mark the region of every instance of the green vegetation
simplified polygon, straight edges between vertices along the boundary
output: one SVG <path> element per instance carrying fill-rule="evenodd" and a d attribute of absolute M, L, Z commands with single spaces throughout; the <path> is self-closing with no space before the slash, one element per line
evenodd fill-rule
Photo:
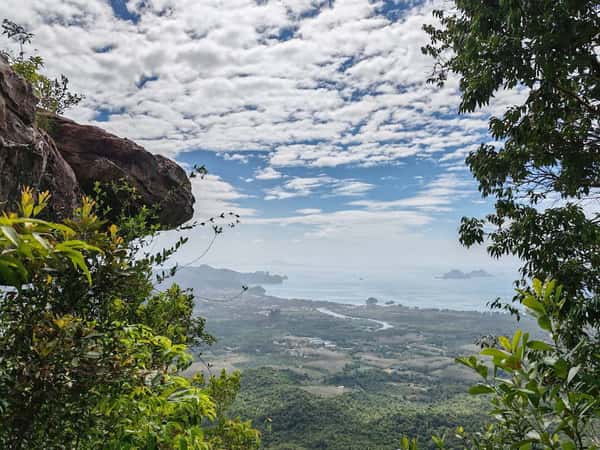
<path fill-rule="evenodd" d="M 39 72 L 44 67 L 44 61 L 42 57 L 38 55 L 25 56 L 23 46 L 31 43 L 33 34 L 27 31 L 24 27 L 4 18 L 2 25 L 2 34 L 9 39 L 18 43 L 20 51 L 16 56 L 7 51 L 0 52 L 3 56 L 7 58 L 11 66 L 16 73 L 20 75 L 30 83 L 38 100 L 38 108 L 43 111 L 57 114 L 61 114 L 67 109 L 78 104 L 83 98 L 81 95 L 71 92 L 68 87 L 69 79 L 65 76 L 61 74 L 60 79 L 51 79 Z M 45 120 L 40 115 L 37 120 Z"/>
<path fill-rule="evenodd" d="M 600 238 L 600 217 L 597 213 L 585 214 L 581 200 L 598 195 L 594 190 L 600 188 L 600 128 L 598 122 L 600 111 L 600 65 L 597 54 L 600 17 L 596 1 L 557 1 L 531 2 L 458 0 L 456 13 L 436 12 L 442 27 L 426 26 L 432 42 L 422 50 L 436 58 L 435 71 L 430 81 L 443 84 L 450 73 L 459 75 L 462 97 L 460 106 L 461 112 L 471 112 L 491 102 L 505 89 L 516 89 L 522 92 L 523 103 L 507 108 L 502 117 L 492 117 L 489 122 L 490 133 L 497 143 L 484 145 L 468 156 L 467 163 L 479 184 L 479 189 L 484 197 L 496 197 L 495 212 L 483 219 L 463 218 L 460 235 L 461 242 L 466 245 L 481 244 L 487 238 L 489 254 L 495 257 L 512 253 L 523 260 L 521 272 L 525 280 L 535 277 L 541 279 L 554 278 L 563 286 L 570 299 L 564 312 L 573 315 L 575 333 L 583 329 L 584 322 L 598 329 L 599 303 L 594 300 L 600 284 L 599 242 Z"/>
<path fill-rule="evenodd" d="M 486 430 L 466 440 L 466 448 L 520 448 L 590 449 L 600 447 L 600 437 L 595 429 L 600 416 L 600 303 L 597 296 L 600 283 L 600 214 L 583 210 L 582 201 L 594 197 L 600 187 L 599 118 L 600 108 L 600 66 L 597 55 L 600 17 L 596 1 L 568 1 L 530 2 L 457 0 L 452 12 L 434 11 L 441 27 L 425 26 L 432 42 L 422 49 L 437 60 L 431 81 L 442 86 L 451 72 L 459 76 L 462 96 L 460 110 L 469 113 L 489 103 L 504 89 L 520 89 L 525 100 L 520 104 L 507 108 L 502 117 L 491 117 L 489 127 L 496 144 L 485 144 L 467 157 L 467 163 L 478 182 L 482 195 L 496 197 L 495 212 L 484 219 L 463 218 L 459 239 L 467 246 L 487 242 L 491 256 L 516 255 L 523 261 L 521 287 L 514 298 L 537 318 L 539 328 L 551 334 L 552 343 L 529 340 L 528 334 L 516 333 L 512 339 L 499 337 L 500 347 L 484 349 L 481 354 L 492 358 L 493 373 L 474 357 L 459 360 L 480 374 L 486 382 L 471 388 L 472 394 L 491 394 L 493 420 Z M 518 310 L 508 305 L 502 306 L 518 315 Z M 528 278 L 534 279 L 532 288 L 526 288 Z M 404 441 L 403 448 L 410 449 L 410 442 Z M 547 207 L 547 200 L 553 200 L 553 207 Z"/>
<path fill-rule="evenodd" d="M 6 213 L 0 220 L 0 283 L 5 286 L 0 295 L 0 447 L 13 449 L 53 448 L 144 448 L 251 449 L 259 446 L 258 433 L 246 422 L 228 419 L 227 410 L 239 388 L 239 375 L 186 378 L 180 374 L 193 362 L 187 346 L 212 341 L 205 332 L 203 319 L 192 316 L 193 296 L 175 286 L 164 292 L 155 292 L 151 281 L 153 265 L 164 261 L 174 248 L 154 255 L 139 252 L 148 240 L 140 230 L 148 230 L 143 214 L 119 222 L 119 226 L 102 221 L 95 213 L 95 202 L 87 197 L 71 219 L 59 224 L 36 219 L 48 202 L 49 194 L 43 193 L 36 197 L 31 190 L 25 189 L 17 213 Z"/>
<path fill-rule="evenodd" d="M 202 291 L 213 300 L 203 300 L 199 306 L 207 318 L 207 330 L 218 339 L 191 368 L 189 372 L 240 368 L 243 374 L 241 390 L 232 408 L 234 414 L 251 421 L 261 430 L 264 449 L 372 449 L 395 450 L 404 435 L 420 436 L 420 444 L 426 448 L 435 448 L 429 436 L 447 434 L 447 448 L 462 448 L 460 440 L 453 436 L 457 427 L 463 424 L 470 433 L 482 429 L 486 421 L 487 402 L 483 397 L 471 397 L 466 392 L 477 380 L 477 374 L 455 363 L 455 358 L 473 353 L 477 348 L 473 343 L 483 334 L 512 334 L 515 330 L 515 322 L 508 314 L 468 312 L 411 308 L 400 306 L 353 306 L 322 302 L 284 299 L 249 293 L 234 299 L 235 291 Z M 325 308 L 341 315 L 386 321 L 394 327 L 386 329 L 367 320 L 351 320 L 327 315 L 316 308 Z M 522 324 L 538 340 L 544 336 L 535 332 L 535 322 L 525 317 Z M 275 317 L 268 313 L 274 310 L 280 311 Z"/>
<path fill-rule="evenodd" d="M 344 376 L 344 381 L 359 382 L 363 387 L 354 386 L 346 394 L 313 390 L 314 380 L 290 371 L 264 368 L 245 370 L 241 393 L 235 406 L 235 411 L 243 415 L 253 417 L 254 423 L 262 425 L 264 448 L 271 450 L 311 449 L 346 450 L 396 450 L 404 433 L 421 435 L 442 434 L 464 423 L 470 424 L 470 429 L 475 430 L 484 424 L 483 401 L 475 401 L 464 393 L 466 387 L 462 385 L 461 394 L 455 393 L 444 399 L 408 400 L 410 389 L 406 383 L 387 381 L 396 378 L 379 369 L 372 369 L 364 372 L 362 377 L 357 373 Z M 439 387 L 441 391 L 454 383 L 450 382 Z M 335 384 L 330 386 L 331 391 L 340 390 Z"/>
<path fill-rule="evenodd" d="M 492 358 L 492 370 L 488 370 L 489 359 L 479 361 L 473 355 L 469 358 L 458 358 L 459 362 L 473 369 L 485 380 L 468 391 L 474 395 L 489 394 L 495 420 L 485 431 L 469 436 L 460 428 L 457 434 L 466 441 L 466 447 L 488 449 L 508 444 L 519 449 L 545 448 L 556 449 L 600 449 L 599 437 L 595 429 L 600 415 L 600 387 L 596 368 L 600 354 L 592 336 L 581 339 L 574 349 L 564 345 L 566 297 L 562 296 L 562 287 L 556 287 L 554 280 L 543 284 L 534 278 L 533 289 L 523 293 L 523 304 L 529 313 L 536 317 L 539 327 L 551 335 L 551 342 L 530 339 L 530 335 L 519 330 L 510 339 L 501 335 L 499 348 L 486 348 L 479 354 Z"/>

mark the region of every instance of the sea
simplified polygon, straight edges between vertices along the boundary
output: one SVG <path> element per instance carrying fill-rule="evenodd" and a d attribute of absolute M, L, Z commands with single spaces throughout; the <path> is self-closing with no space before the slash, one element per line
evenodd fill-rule
<path fill-rule="evenodd" d="M 381 305 L 390 301 L 412 307 L 459 310 L 490 311 L 488 303 L 498 298 L 507 301 L 511 300 L 515 292 L 513 283 L 517 276 L 515 272 L 502 272 L 490 273 L 490 277 L 476 277 L 468 279 L 442 279 L 440 273 L 425 269 L 408 269 L 391 272 L 379 272 L 371 274 L 340 272 L 334 270 L 310 269 L 304 267 L 300 269 L 286 268 L 284 273 L 289 277 L 280 285 L 263 285 L 269 295 L 285 298 L 291 298 L 326 301 L 356 305 L 365 304 L 366 298 L 375 297 Z"/>

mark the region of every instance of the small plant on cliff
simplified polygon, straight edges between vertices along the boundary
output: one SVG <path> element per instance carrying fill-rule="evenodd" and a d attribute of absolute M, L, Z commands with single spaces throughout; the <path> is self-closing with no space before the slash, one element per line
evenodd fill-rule
<path fill-rule="evenodd" d="M 62 114 L 67 109 L 78 104 L 84 98 L 79 94 L 70 92 L 68 85 L 69 81 L 65 75 L 61 75 L 60 78 L 51 79 L 40 72 L 44 65 L 44 60 L 38 55 L 25 56 L 24 46 L 30 43 L 34 35 L 26 30 L 23 26 L 6 19 L 2 22 L 2 33 L 10 40 L 18 43 L 19 47 L 19 53 L 15 56 L 9 51 L 2 51 L 3 56 L 7 58 L 13 70 L 27 80 L 32 86 L 35 94 L 39 101 L 38 106 L 42 111 L 58 114 Z"/>
<path fill-rule="evenodd" d="M 97 217 L 95 202 L 86 198 L 71 219 L 59 224 L 36 219 L 48 202 L 49 194 L 36 195 L 29 189 L 23 191 L 18 211 L 0 217 L 0 377 L 0 449 L 59 449 L 125 448 L 250 450 L 259 447 L 259 435 L 248 423 L 228 418 L 226 412 L 239 387 L 239 375 L 188 379 L 180 374 L 193 362 L 188 348 L 213 340 L 204 330 L 204 320 L 193 316 L 193 296 L 175 285 L 164 292 L 156 292 L 151 282 L 152 270 L 158 260 L 164 260 L 164 253 L 140 257 L 138 249 L 146 228 L 144 215 L 118 225 L 110 224 Z"/>

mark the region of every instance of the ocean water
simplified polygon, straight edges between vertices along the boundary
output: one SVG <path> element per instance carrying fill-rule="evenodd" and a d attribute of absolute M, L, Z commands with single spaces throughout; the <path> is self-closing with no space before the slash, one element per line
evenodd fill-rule
<path fill-rule="evenodd" d="M 514 293 L 513 282 L 517 276 L 514 272 L 494 273 L 489 277 L 475 278 L 460 280 L 435 278 L 441 274 L 432 271 L 411 269 L 388 273 L 365 274 L 317 270 L 308 270 L 304 268 L 300 270 L 289 270 L 283 271 L 289 278 L 280 285 L 265 285 L 267 294 L 284 298 L 295 298 L 327 301 L 350 304 L 364 304 L 368 297 L 375 297 L 382 304 L 390 300 L 410 307 L 484 311 L 489 309 L 485 304 L 498 298 L 509 301 Z"/>

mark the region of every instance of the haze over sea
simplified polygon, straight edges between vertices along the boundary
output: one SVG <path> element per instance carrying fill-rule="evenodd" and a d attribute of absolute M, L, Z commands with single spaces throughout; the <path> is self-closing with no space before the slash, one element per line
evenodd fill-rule
<path fill-rule="evenodd" d="M 297 298 L 360 305 L 369 297 L 376 297 L 381 305 L 390 300 L 409 307 L 486 311 L 490 309 L 485 304 L 499 297 L 508 302 L 514 294 L 512 283 L 516 278 L 514 272 L 494 272 L 488 277 L 465 279 L 438 279 L 443 272 L 433 272 L 427 269 L 404 269 L 392 272 L 379 272 L 366 274 L 341 272 L 334 270 L 312 269 L 305 267 L 287 268 L 285 273 L 289 278 L 280 285 L 265 285 L 267 294 L 284 298 Z"/>

